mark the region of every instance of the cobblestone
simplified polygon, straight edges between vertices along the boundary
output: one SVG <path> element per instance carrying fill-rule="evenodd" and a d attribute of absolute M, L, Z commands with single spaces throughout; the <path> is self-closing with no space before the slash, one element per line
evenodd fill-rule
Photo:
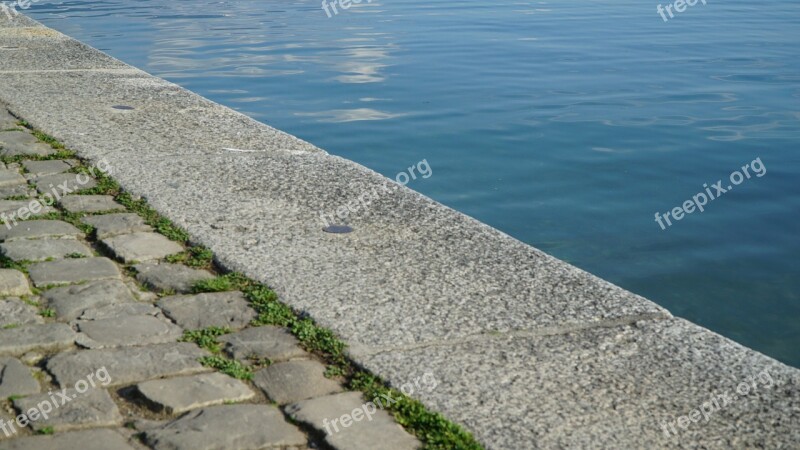
<path fill-rule="evenodd" d="M 307 443 L 307 438 L 293 425 L 287 423 L 279 410 L 273 406 L 257 405 L 224 405 L 205 408 L 188 413 L 182 417 L 159 428 L 146 431 L 144 435 L 145 442 L 156 450 L 215 450 L 219 449 L 236 450 L 282 448 L 288 446 L 299 446 Z"/>
<path fill-rule="evenodd" d="M 159 410 L 163 410 L 169 414 L 178 414 L 193 409 L 231 402 L 237 402 L 249 400 L 257 395 L 245 383 L 220 373 L 210 373 L 191 376 L 149 381 L 137 385 L 138 392 Z"/>
<path fill-rule="evenodd" d="M 32 265 L 29 270 L 29 274 L 35 286 L 40 287 L 56 284 L 66 284 L 109 279 L 121 279 L 120 269 L 108 258 L 100 257 L 92 258 L 70 259 L 42 262 Z"/>
<path fill-rule="evenodd" d="M 256 373 L 253 380 L 254 384 L 264 391 L 269 398 L 279 404 L 285 404 L 339 392 L 344 390 L 339 383 L 324 376 L 325 366 L 315 361 L 309 360 L 298 360 L 271 365 Z"/>
<path fill-rule="evenodd" d="M 112 251 L 116 258 L 126 263 L 141 262 L 160 259 L 173 254 L 183 251 L 183 247 L 179 244 L 168 239 L 162 235 L 156 233 L 142 232 L 136 232 L 136 233 L 121 235 L 103 239 L 102 243 Z"/>

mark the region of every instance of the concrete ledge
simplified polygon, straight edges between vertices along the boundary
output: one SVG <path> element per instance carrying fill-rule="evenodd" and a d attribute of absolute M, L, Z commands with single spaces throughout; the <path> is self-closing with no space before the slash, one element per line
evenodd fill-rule
<path fill-rule="evenodd" d="M 400 387 L 429 370 L 440 382 L 435 391 L 416 393 L 426 404 L 467 426 L 488 448 L 612 447 L 667 448 L 759 446 L 792 448 L 800 444 L 800 372 L 673 316 L 656 304 L 549 256 L 490 227 L 387 180 L 379 174 L 129 66 L 27 19 L 0 20 L 0 45 L 18 48 L 0 51 L 0 97 L 12 111 L 92 161 L 105 157 L 124 189 L 147 198 L 150 204 L 214 251 L 223 265 L 273 286 L 285 302 L 307 313 L 349 342 L 353 359 Z M 776 385 L 723 408 L 707 423 L 697 423 L 669 438 L 660 425 L 701 406 L 715 390 L 725 390 L 767 369 Z M 351 234 L 335 235 L 322 232 L 321 212 L 329 213 L 371 191 L 382 192 L 365 213 L 350 215 Z M 132 110 L 113 109 L 115 105 L 132 106 Z"/>

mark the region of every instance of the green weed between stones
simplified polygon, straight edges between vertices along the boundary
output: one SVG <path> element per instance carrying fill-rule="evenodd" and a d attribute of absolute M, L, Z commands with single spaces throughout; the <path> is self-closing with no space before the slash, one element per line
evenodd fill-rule
<path fill-rule="evenodd" d="M 287 328 L 294 334 L 305 349 L 323 358 L 328 364 L 325 376 L 341 376 L 349 389 L 363 392 L 367 400 L 383 395 L 390 395 L 398 401 L 386 407 L 394 416 L 396 421 L 420 439 L 427 450 L 449 450 L 454 449 L 479 450 L 483 448 L 468 431 L 449 421 L 440 414 L 428 411 L 423 404 L 389 387 L 382 379 L 359 368 L 346 357 L 346 344 L 337 338 L 332 331 L 318 326 L 312 319 L 298 313 L 279 301 L 278 296 L 269 287 L 254 281 L 239 273 L 228 273 L 213 279 L 200 281 L 193 288 L 193 293 L 241 290 L 258 314 L 251 326 L 273 325 Z M 148 225 L 171 240 L 188 245 L 189 237 L 188 233 L 152 209 L 146 201 L 121 190 L 118 184 L 106 174 L 96 169 L 94 173 L 98 186 L 80 192 L 90 194 L 111 195 L 130 212 L 140 215 Z M 181 340 L 195 343 L 215 354 L 200 358 L 199 363 L 238 379 L 252 380 L 254 369 L 220 355 L 220 346 L 215 338 L 230 331 L 223 328 L 214 327 L 186 332 Z M 1 157 L 2 162 L 10 163 L 28 160 L 79 159 L 52 137 L 31 128 L 24 120 L 20 125 L 30 129 L 37 138 L 59 150 L 56 154 L 43 157 L 29 156 Z M 184 264 L 191 267 L 212 268 L 214 254 L 203 246 L 189 246 L 186 251 L 168 258 L 168 262 Z M 81 215 L 62 212 L 50 213 L 47 218 L 68 221 L 88 234 L 93 230 L 80 222 Z M 0 257 L 0 266 L 26 271 L 25 265 Z M 84 172 L 89 170 L 84 164 L 73 171 Z"/>
<path fill-rule="evenodd" d="M 201 357 L 199 361 L 205 366 L 213 368 L 234 378 L 244 380 L 251 380 L 253 376 L 252 369 L 235 360 L 230 359 L 217 355 L 211 356 Z"/>
<path fill-rule="evenodd" d="M 215 354 L 220 353 L 221 347 L 216 338 L 229 333 L 232 331 L 227 327 L 208 327 L 208 328 L 197 330 L 186 330 L 180 342 L 194 342 L 199 346 Z"/>

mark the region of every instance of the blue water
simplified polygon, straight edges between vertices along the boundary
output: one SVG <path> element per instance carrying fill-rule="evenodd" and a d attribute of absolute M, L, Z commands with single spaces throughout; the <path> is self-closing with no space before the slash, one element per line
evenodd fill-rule
<path fill-rule="evenodd" d="M 415 0 L 365 1 L 328 19 L 318 1 L 41 1 L 30 10 L 33 17 L 125 61 L 392 177 L 423 157 L 432 165 L 433 177 L 412 182 L 409 186 L 563 259 L 655 301 L 683 317 L 800 368 L 800 182 L 800 2 L 783 0 L 763 2 L 732 0 L 697 3 L 665 23 L 655 10 L 659 0 L 536 2 L 517 0 L 422 2 Z M 759 157 L 767 174 L 753 178 L 664 230 L 653 220 L 722 178 Z"/>

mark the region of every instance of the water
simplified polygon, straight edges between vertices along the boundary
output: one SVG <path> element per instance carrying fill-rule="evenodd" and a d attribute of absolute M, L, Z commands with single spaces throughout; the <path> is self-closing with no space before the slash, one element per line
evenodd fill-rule
<path fill-rule="evenodd" d="M 800 157 L 800 3 L 786 0 L 697 3 L 665 23 L 655 10 L 659 0 L 540 2 L 513 0 L 438 2 L 372 0 L 328 18 L 317 1 L 42 1 L 29 10 L 40 21 L 150 72 L 392 177 L 424 157 L 434 170 L 432 178 L 411 182 L 411 187 L 563 259 L 655 301 L 679 315 L 800 368 L 800 242 L 796 234 L 800 217 Z M 717 181 L 760 156 L 766 171 L 663 231 L 654 220 L 654 212 L 665 213 Z"/>

